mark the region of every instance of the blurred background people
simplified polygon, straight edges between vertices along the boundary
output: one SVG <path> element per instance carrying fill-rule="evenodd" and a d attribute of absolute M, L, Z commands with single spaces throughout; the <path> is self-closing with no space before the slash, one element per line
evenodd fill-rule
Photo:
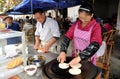
<path fill-rule="evenodd" d="M 52 18 L 52 16 L 50 12 L 48 14 L 49 19 L 50 18 Z"/>
<path fill-rule="evenodd" d="M 24 26 L 23 25 L 23 30 L 21 30 L 25 32 L 25 34 L 27 34 L 28 30 L 32 28 L 33 28 L 33 26 L 28 19 L 27 21 L 26 19 Z"/>
<path fill-rule="evenodd" d="M 107 31 L 113 30 L 112 29 L 112 25 L 110 19 L 105 20 L 103 22 L 103 26 L 106 30 Z"/>

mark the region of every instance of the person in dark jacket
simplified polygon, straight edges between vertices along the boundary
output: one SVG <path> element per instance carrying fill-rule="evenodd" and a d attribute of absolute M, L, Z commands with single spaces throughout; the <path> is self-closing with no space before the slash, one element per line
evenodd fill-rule
<path fill-rule="evenodd" d="M 20 31 L 20 28 L 18 23 L 17 22 L 13 22 L 13 18 L 10 16 L 9 16 L 4 19 L 6 23 L 5 27 L 7 28 L 5 29 L 10 29 L 14 31 Z M 15 37 L 13 38 L 8 38 L 7 40 L 7 44 L 13 44 L 20 43 L 21 42 L 21 38 L 19 37 Z"/>
<path fill-rule="evenodd" d="M 72 25 L 67 32 L 64 37 L 62 41 L 61 48 L 61 52 L 59 56 L 58 55 L 57 59 L 60 63 L 64 63 L 65 60 L 66 62 L 66 52 L 69 45 L 69 43 L 72 39 L 74 44 L 74 49 L 71 55 L 74 58 L 67 64 L 72 65 L 79 63 L 82 60 L 86 60 L 90 58 L 91 58 L 92 63 L 95 64 L 96 60 L 96 54 L 95 54 L 101 45 L 102 43 L 101 28 L 100 26 L 93 17 L 94 14 L 92 6 L 87 4 L 85 4 L 80 7 L 78 13 L 79 11 L 79 20 Z"/>

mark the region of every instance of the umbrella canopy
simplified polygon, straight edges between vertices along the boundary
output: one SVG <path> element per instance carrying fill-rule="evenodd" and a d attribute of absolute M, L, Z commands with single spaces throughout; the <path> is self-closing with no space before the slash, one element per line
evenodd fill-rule
<path fill-rule="evenodd" d="M 70 7 L 74 6 L 79 5 L 81 4 L 81 0 L 23 0 L 22 2 L 13 8 L 13 13 L 14 11 L 17 12 L 22 12 L 24 14 L 32 13 L 32 9 L 33 10 L 37 8 L 41 8 L 45 10 L 56 9 L 61 9 Z"/>
<path fill-rule="evenodd" d="M 12 12 L 6 12 L 6 15 L 23 15 L 25 13 L 20 12 L 16 12 L 12 11 L 14 12 L 10 11 Z"/>

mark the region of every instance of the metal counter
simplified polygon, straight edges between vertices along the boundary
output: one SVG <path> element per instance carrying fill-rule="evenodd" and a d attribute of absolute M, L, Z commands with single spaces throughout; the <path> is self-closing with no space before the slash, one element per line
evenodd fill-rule
<path fill-rule="evenodd" d="M 55 60 L 56 57 L 57 59 L 58 54 L 47 52 L 49 53 L 38 53 L 35 49 L 34 51 L 33 46 L 30 46 L 29 49 L 30 52 L 29 53 L 30 57 L 32 55 L 41 55 L 45 57 L 46 57 L 46 62 L 45 66 L 43 68 L 46 67 L 46 65 L 49 65 L 47 64 L 52 65 L 50 63 L 54 60 Z M 91 79 L 92 78 L 87 78 L 88 75 L 90 75 L 94 74 L 94 77 L 96 77 L 100 72 L 99 68 L 98 68 L 95 66 L 89 63 L 83 63 L 84 65 L 83 70 L 87 70 L 85 71 L 84 72 L 80 77 L 81 77 L 85 76 L 84 77 L 86 76 L 87 79 Z M 39 68 L 38 67 L 37 73 L 33 76 L 29 76 L 26 74 L 24 73 L 26 72 L 24 72 L 18 75 L 22 78 L 20 79 L 42 79 L 41 73 L 42 75 L 41 71 L 42 73 L 42 68 Z M 91 69 L 92 66 L 94 70 L 95 68 L 94 73 Z M 81 78 L 79 79 L 83 79 L 85 78 Z M 51 62 L 51 60 L 52 60 L 52 61 Z M 52 66 L 50 66 L 50 67 L 51 67 Z M 90 74 L 88 74 L 88 73 L 89 73 Z M 82 75 L 83 75 L 84 76 L 82 76 Z M 49 66 L 48 66 L 48 67 L 49 67 Z"/>
<path fill-rule="evenodd" d="M 34 51 L 33 46 L 28 46 L 29 55 L 28 53 L 29 56 L 36 55 L 41 55 L 45 57 L 46 58 L 46 62 L 44 63 L 47 63 L 56 58 L 57 58 L 58 54 L 47 52 L 49 53 L 38 53 L 35 49 Z M 43 69 L 39 68 L 38 67 L 36 74 L 33 76 L 29 76 L 24 72 L 23 72 L 18 75 L 22 78 L 20 79 L 42 79 L 41 74 L 41 70 Z"/>

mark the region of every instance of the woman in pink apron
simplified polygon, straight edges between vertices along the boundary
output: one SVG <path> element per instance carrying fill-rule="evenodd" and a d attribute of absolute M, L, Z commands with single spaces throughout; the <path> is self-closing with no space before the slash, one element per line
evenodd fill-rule
<path fill-rule="evenodd" d="M 71 55 L 73 57 L 74 57 L 72 61 L 69 62 L 69 65 L 73 65 L 78 63 L 82 60 L 86 60 L 90 58 L 91 58 L 91 61 L 94 65 L 96 62 L 96 54 L 95 54 L 101 45 L 102 41 L 101 32 L 101 28 L 100 26 L 93 17 L 93 9 L 91 5 L 82 5 L 79 10 L 79 20 L 72 25 L 65 35 L 61 45 L 61 52 L 57 59 L 59 62 L 63 63 L 66 59 L 66 51 L 69 45 L 69 43 L 73 38 L 74 48 L 74 49 Z"/>

